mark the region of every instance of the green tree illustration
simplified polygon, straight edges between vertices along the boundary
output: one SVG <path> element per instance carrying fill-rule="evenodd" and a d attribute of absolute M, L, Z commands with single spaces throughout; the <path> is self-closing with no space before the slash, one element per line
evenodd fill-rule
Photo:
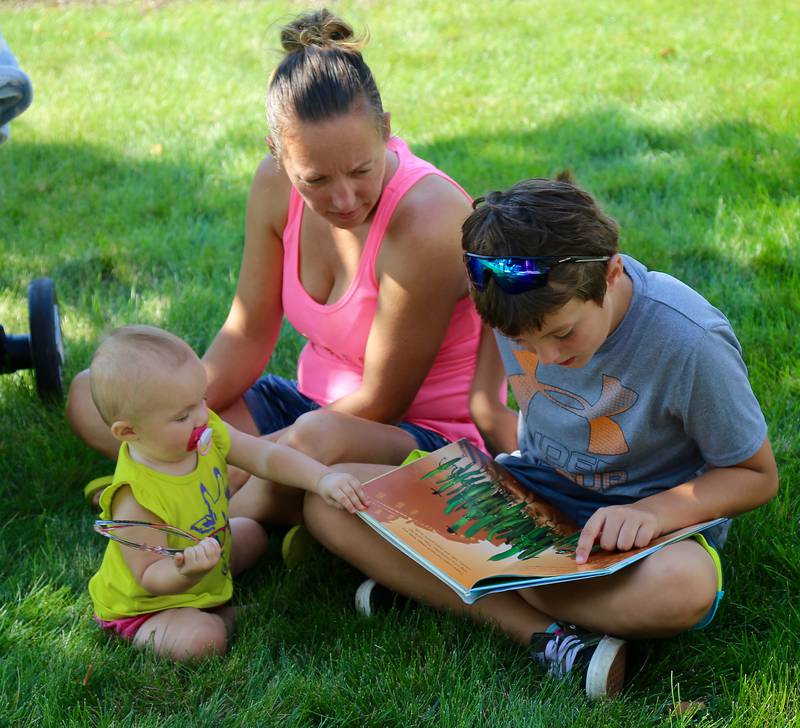
<path fill-rule="evenodd" d="M 423 476 L 422 480 L 435 478 L 433 492 L 446 499 L 444 513 L 459 516 L 447 529 L 452 533 L 462 532 L 465 537 L 476 537 L 480 532 L 485 531 L 487 540 L 500 542 L 509 546 L 507 550 L 493 556 L 489 560 L 498 561 L 515 556 L 522 561 L 533 558 L 553 546 L 559 553 L 575 553 L 579 532 L 567 537 L 561 536 L 529 510 L 525 503 L 501 486 L 500 480 L 492 479 L 481 464 L 472 462 L 459 466 L 460 458 L 453 458 L 443 462 Z"/>

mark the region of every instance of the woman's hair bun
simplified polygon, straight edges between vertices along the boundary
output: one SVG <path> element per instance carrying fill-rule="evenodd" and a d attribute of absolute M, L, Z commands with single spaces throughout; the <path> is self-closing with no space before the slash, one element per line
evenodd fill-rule
<path fill-rule="evenodd" d="M 386 118 L 375 80 L 360 51 L 367 38 L 366 30 L 361 36 L 356 37 L 351 26 L 324 8 L 315 11 L 303 13 L 281 28 L 280 36 L 284 54 L 269 78 L 266 103 L 267 119 L 274 143 L 273 154 L 279 159 L 281 154 L 280 138 L 297 122 L 319 122 L 364 109 L 373 115 L 378 130 L 385 136 Z"/>
<path fill-rule="evenodd" d="M 356 37 L 351 26 L 343 20 L 326 9 L 326 8 L 301 14 L 281 29 L 280 39 L 282 47 L 287 54 L 303 51 L 307 47 L 314 46 L 322 48 L 335 48 L 345 51 L 358 51 L 366 42 L 366 36 Z"/>

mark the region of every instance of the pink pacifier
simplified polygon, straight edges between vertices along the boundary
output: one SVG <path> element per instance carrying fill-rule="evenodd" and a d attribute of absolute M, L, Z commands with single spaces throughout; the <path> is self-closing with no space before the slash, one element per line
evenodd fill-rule
<path fill-rule="evenodd" d="M 203 425 L 193 429 L 190 436 L 187 446 L 187 451 L 197 450 L 200 455 L 206 455 L 210 450 L 213 434 L 212 429 L 207 425 Z"/>

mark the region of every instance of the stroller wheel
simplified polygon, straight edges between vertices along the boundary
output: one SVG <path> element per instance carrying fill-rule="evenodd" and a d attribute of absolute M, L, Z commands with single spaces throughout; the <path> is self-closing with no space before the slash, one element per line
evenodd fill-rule
<path fill-rule="evenodd" d="M 39 396 L 44 400 L 54 400 L 63 398 L 63 387 L 62 370 L 64 358 L 64 351 L 58 304 L 54 284 L 50 278 L 43 277 L 32 280 L 28 289 L 29 320 L 31 357 Z"/>

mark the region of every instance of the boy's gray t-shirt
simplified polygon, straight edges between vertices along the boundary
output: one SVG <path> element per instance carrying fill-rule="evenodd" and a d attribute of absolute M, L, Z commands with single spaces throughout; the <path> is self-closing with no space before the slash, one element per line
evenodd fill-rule
<path fill-rule="evenodd" d="M 597 502 L 631 502 L 683 483 L 707 466 L 732 466 L 756 454 L 766 436 L 766 423 L 750 385 L 738 342 L 726 317 L 695 291 L 669 275 L 650 271 L 630 256 L 623 256 L 624 266 L 633 283 L 632 299 L 624 318 L 584 368 L 576 369 L 538 363 L 536 356 L 497 333 L 497 339 L 509 381 L 520 408 L 519 447 L 523 461 L 549 466 L 587 492 L 587 498 Z"/>

